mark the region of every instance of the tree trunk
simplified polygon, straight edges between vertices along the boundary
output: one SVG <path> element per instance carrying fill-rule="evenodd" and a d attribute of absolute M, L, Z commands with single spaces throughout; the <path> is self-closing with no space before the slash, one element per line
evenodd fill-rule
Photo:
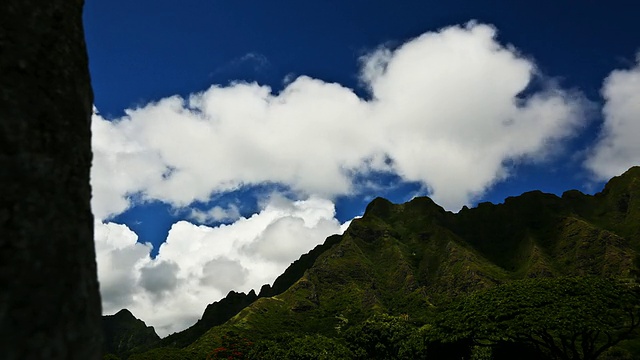
<path fill-rule="evenodd" d="M 5 360 L 46 359 L 101 359 L 100 304 L 93 239 L 93 219 L 90 207 L 91 191 L 89 181 L 91 158 L 90 120 L 93 100 L 82 23 L 83 0 L 0 0 L 0 357 Z"/>

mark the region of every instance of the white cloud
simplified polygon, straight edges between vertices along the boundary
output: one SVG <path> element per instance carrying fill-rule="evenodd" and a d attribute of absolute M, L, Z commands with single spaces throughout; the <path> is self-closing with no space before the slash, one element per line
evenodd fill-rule
<path fill-rule="evenodd" d="M 241 216 L 239 209 L 235 204 L 229 204 L 226 209 L 220 206 L 216 206 L 206 211 L 195 209 L 191 209 L 189 217 L 199 223 L 218 222 L 223 222 L 234 221 L 240 218 Z"/>
<path fill-rule="evenodd" d="M 117 123 L 107 121 L 98 114 L 94 113 L 92 120 L 92 136 L 93 162 L 91 170 L 91 183 L 93 191 L 92 208 L 94 214 L 99 220 L 123 212 L 130 206 L 130 195 L 140 192 L 162 177 L 167 170 L 167 166 L 159 156 L 158 152 L 151 148 L 146 147 L 135 135 L 126 131 L 127 124 L 132 120 L 122 119 Z"/>
<path fill-rule="evenodd" d="M 165 293 L 169 293 L 176 288 L 178 283 L 177 274 L 179 267 L 177 264 L 171 261 L 153 261 L 148 265 L 140 268 L 140 280 L 139 284 L 150 293 L 159 295 L 159 296 Z"/>
<path fill-rule="evenodd" d="M 226 288 L 233 289 L 240 284 L 246 284 L 248 273 L 247 269 L 242 266 L 239 261 L 222 258 L 215 258 L 205 263 L 203 267 L 203 276 L 201 279 L 201 283 L 206 286 L 211 286 L 224 289 Z"/>
<path fill-rule="evenodd" d="M 238 63 L 252 63 L 253 67 L 256 72 L 261 70 L 268 66 L 269 66 L 269 62 L 267 58 L 263 54 L 257 53 L 247 53 L 241 57 L 238 61 Z"/>
<path fill-rule="evenodd" d="M 130 206 L 132 194 L 140 194 L 142 199 L 157 199 L 181 208 L 195 201 L 207 201 L 212 194 L 264 183 L 283 184 L 303 196 L 313 194 L 329 198 L 355 192 L 353 174 L 366 174 L 372 170 L 393 172 L 405 180 L 420 182 L 435 200 L 447 208 L 456 210 L 484 192 L 490 186 L 508 176 L 504 163 L 508 161 L 525 161 L 543 156 L 550 143 L 569 136 L 579 124 L 582 104 L 579 98 L 553 87 L 521 96 L 536 74 L 535 64 L 512 49 L 497 42 L 494 27 L 472 23 L 424 34 L 395 49 L 381 48 L 363 59 L 361 79 L 371 90 L 372 100 L 361 99 L 350 89 L 338 84 L 302 76 L 289 83 L 282 92 L 272 95 L 270 87 L 238 82 L 226 87 L 216 86 L 185 99 L 175 96 L 135 109 L 126 110 L 126 117 L 109 122 L 97 115 L 93 119 L 95 158 L 92 180 L 94 187 L 94 210 L 99 218 L 106 218 Z"/>
<path fill-rule="evenodd" d="M 103 309 L 117 311 L 125 307 L 133 301 L 139 278 L 139 269 L 151 260 L 149 256 L 152 246 L 137 243 L 138 236 L 124 225 L 110 223 L 104 224 L 96 221 L 95 226 L 95 244 L 100 287 L 103 305 Z"/>
<path fill-rule="evenodd" d="M 324 218 L 320 219 L 314 223 L 309 223 L 304 217 L 285 217 L 272 222 L 253 242 L 244 248 L 248 253 L 259 257 L 271 262 L 282 264 L 288 264 L 292 257 L 304 253 L 317 244 L 317 239 L 328 237 L 325 235 L 340 232 L 340 228 L 336 228 L 337 223 L 335 219 Z M 295 241 L 282 241 L 288 238 L 298 239 Z"/>
<path fill-rule="evenodd" d="M 104 314 L 114 313 L 123 308 L 127 308 L 156 329 L 161 336 L 183 329 L 193 324 L 202 314 L 207 304 L 219 300 L 231 290 L 248 292 L 252 289 L 258 291 L 262 285 L 273 282 L 286 268 L 289 264 L 325 240 L 329 236 L 342 231 L 341 225 L 335 218 L 334 204 L 328 200 L 313 198 L 301 201 L 293 201 L 274 195 L 264 203 L 263 210 L 249 218 L 241 218 L 232 224 L 215 227 L 199 226 L 183 221 L 174 223 L 155 260 L 150 258 L 151 246 L 136 243 L 137 235 L 125 226 L 111 223 L 96 223 L 96 249 L 98 260 L 98 273 L 101 289 Z"/>
<path fill-rule="evenodd" d="M 603 96 L 606 102 L 603 110 L 604 122 L 598 142 L 585 163 L 586 167 L 590 169 L 600 180 L 607 180 L 622 173 L 632 166 L 640 164 L 640 142 L 638 138 L 640 131 L 640 54 L 637 55 L 637 63 L 633 68 L 626 70 L 615 70 L 605 79 L 602 91 Z"/>

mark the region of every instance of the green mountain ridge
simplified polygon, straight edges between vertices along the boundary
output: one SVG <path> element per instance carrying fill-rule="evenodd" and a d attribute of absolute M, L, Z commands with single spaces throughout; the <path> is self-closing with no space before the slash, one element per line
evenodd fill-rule
<path fill-rule="evenodd" d="M 425 324 L 438 309 L 461 297 L 519 279 L 566 276 L 595 276 L 634 279 L 638 276 L 640 245 L 640 167 L 634 167 L 621 176 L 611 179 L 600 193 L 592 196 L 573 190 L 565 192 L 561 197 L 536 191 L 508 198 L 501 204 L 480 203 L 476 208 L 464 208 L 458 213 L 449 212 L 423 196 L 404 204 L 394 204 L 382 198 L 375 199 L 368 206 L 362 218 L 354 220 L 343 235 L 330 237 L 327 242 L 295 262 L 271 287 L 264 287 L 260 294 L 241 295 L 248 300 L 210 317 L 215 304 L 210 305 L 199 323 L 208 323 L 189 334 L 188 341 L 170 343 L 160 342 L 158 346 L 176 346 L 172 351 L 179 357 L 204 358 L 223 343 L 226 334 L 233 333 L 248 339 L 269 339 L 278 334 L 290 333 L 339 338 L 349 329 L 378 314 L 398 316 L 417 324 Z M 133 355 L 132 359 L 158 358 L 170 351 L 159 348 L 145 354 Z M 179 337 L 187 331 L 172 336 Z"/>
<path fill-rule="evenodd" d="M 170 347 L 175 348 L 181 348 L 191 344 L 211 328 L 222 324 L 259 298 L 275 296 L 285 291 L 299 279 L 308 268 L 312 266 L 317 257 L 340 240 L 340 236 L 331 236 L 322 244 L 317 246 L 308 253 L 303 255 L 295 261 L 274 281 L 273 285 L 264 285 L 257 296 L 253 290 L 247 294 L 240 292 L 230 291 L 226 297 L 207 306 L 201 318 L 192 326 L 180 332 L 171 334 L 161 339 L 158 337 L 144 343 L 136 343 L 117 349 L 113 346 L 107 347 L 106 353 L 118 354 L 126 358 L 133 352 L 141 352 L 156 348 Z M 110 337 L 116 335 L 110 335 L 114 326 L 108 327 L 103 326 L 105 332 Z M 111 324 L 110 316 L 103 316 L 103 324 Z M 129 310 L 123 309 L 118 314 L 125 312 L 130 314 Z M 123 316 L 116 319 L 125 319 Z M 122 326 L 116 329 L 122 329 Z M 110 344 L 111 340 L 106 342 Z"/>
<path fill-rule="evenodd" d="M 129 310 L 123 309 L 113 315 L 102 316 L 102 327 L 104 335 L 104 344 L 103 348 L 105 354 L 112 354 L 126 357 L 133 349 L 141 349 L 149 345 L 157 343 L 160 339 L 153 327 L 146 325 L 143 321 L 136 318 Z"/>

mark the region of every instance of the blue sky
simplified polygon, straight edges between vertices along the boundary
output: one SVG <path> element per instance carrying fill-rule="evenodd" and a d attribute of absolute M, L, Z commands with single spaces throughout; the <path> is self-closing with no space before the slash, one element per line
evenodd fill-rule
<path fill-rule="evenodd" d="M 640 148 L 635 139 L 640 123 L 640 35 L 636 15 L 640 6 L 631 1 L 469 1 L 182 1 L 87 1 L 84 20 L 95 99 L 93 188 L 99 273 L 105 314 L 127 307 L 164 335 L 192 324 L 207 305 L 233 289 L 245 291 L 271 281 L 292 261 L 358 216 L 373 197 L 383 196 L 400 203 L 418 195 L 428 195 L 451 211 L 483 201 L 502 202 L 505 197 L 536 189 L 558 194 L 570 188 L 592 193 L 600 190 L 605 180 L 640 162 Z"/>

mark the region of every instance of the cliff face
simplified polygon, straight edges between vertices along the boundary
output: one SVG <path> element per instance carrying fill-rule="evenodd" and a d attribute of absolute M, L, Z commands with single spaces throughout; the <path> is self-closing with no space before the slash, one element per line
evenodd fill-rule
<path fill-rule="evenodd" d="M 92 106 L 92 96 L 82 24 L 83 0 L 2 0 L 0 4 L 0 287 L 0 345 L 3 359 L 99 359 L 101 355 L 100 304 L 93 240 L 93 219 L 90 206 L 91 192 L 89 178 L 91 159 L 90 121 Z"/>

